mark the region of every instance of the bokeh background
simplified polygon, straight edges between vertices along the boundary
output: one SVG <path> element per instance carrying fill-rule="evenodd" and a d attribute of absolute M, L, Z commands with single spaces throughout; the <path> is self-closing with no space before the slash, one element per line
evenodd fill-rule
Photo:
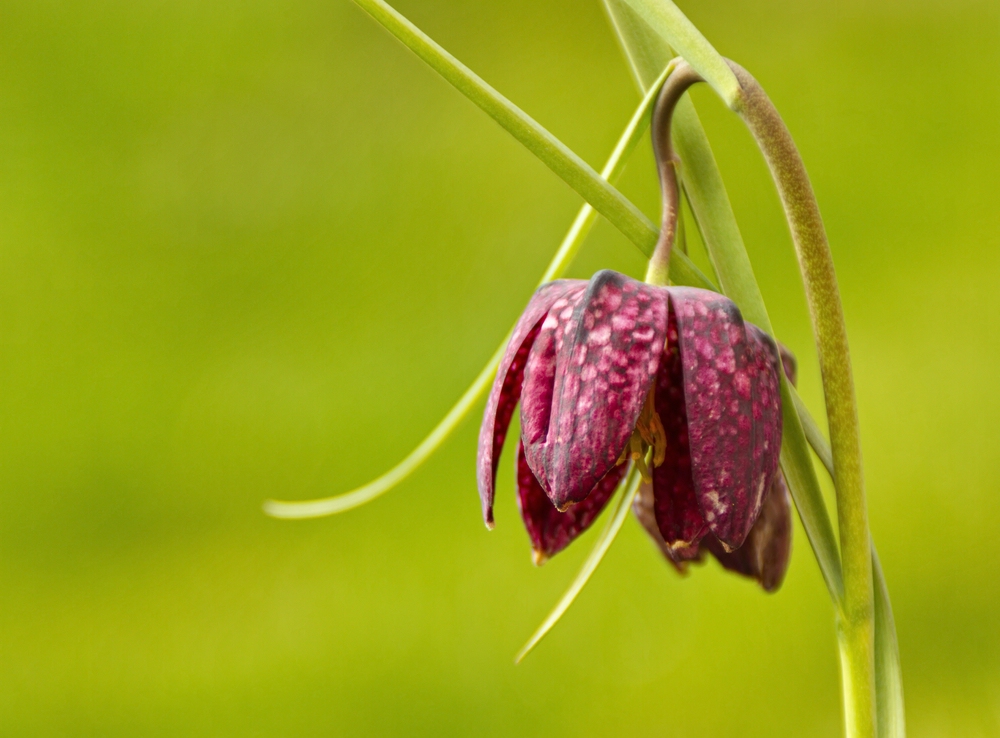
<path fill-rule="evenodd" d="M 464 390 L 514 321 L 580 204 L 576 195 L 349 1 L 4 2 L 0 4 L 0 726 L 3 736 L 752 736 L 840 734 L 838 672 L 831 608 L 801 528 L 786 585 L 773 597 L 709 564 L 679 579 L 631 521 L 574 607 L 534 654 L 516 668 L 511 659 L 575 575 L 593 534 L 537 571 L 513 501 L 509 455 L 502 464 L 497 530 L 484 531 L 473 477 L 479 412 L 410 480 L 375 503 L 340 517 L 304 522 L 276 522 L 261 515 L 262 499 L 323 496 L 352 488 L 387 469 L 415 445 Z M 1000 290 L 1000 186 L 1000 5 L 993 0 L 686 1 L 681 6 L 723 53 L 740 61 L 762 81 L 790 125 L 813 177 L 835 250 L 855 362 L 873 529 L 894 600 L 911 736 L 1000 736 L 1000 433 Z M 599 168 L 639 100 L 597 0 L 397 0 L 399 9 Z M 764 166 L 741 124 L 703 88 L 695 92 L 777 330 L 801 358 L 803 396 L 820 409 L 816 363 L 790 241 Z M 578 277 L 607 266 L 641 275 L 639 252 L 602 222 L 573 268 Z M 659 198 L 648 145 L 640 147 L 621 186 L 654 219 Z"/>

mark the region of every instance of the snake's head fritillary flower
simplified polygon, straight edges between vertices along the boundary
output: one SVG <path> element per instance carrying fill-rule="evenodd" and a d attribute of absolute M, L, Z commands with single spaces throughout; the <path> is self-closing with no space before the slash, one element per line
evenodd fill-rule
<path fill-rule="evenodd" d="M 771 592 L 780 587 L 787 569 L 791 547 L 792 521 L 790 497 L 783 473 L 778 470 L 766 495 L 759 516 L 739 549 L 728 551 L 715 536 L 709 533 L 701 540 L 700 545 L 681 549 L 671 548 L 664 539 L 655 516 L 655 501 L 652 486 L 647 484 L 641 486 L 633 504 L 633 510 L 637 518 L 668 560 L 683 574 L 691 561 L 700 561 L 705 550 L 709 551 L 725 568 L 758 581 L 765 591 Z M 797 376 L 797 364 L 793 355 L 783 346 L 779 346 L 781 360 L 786 375 L 794 386 Z"/>
<path fill-rule="evenodd" d="M 496 466 L 516 404 L 521 403 L 521 436 L 517 458 L 518 501 L 538 562 L 558 553 L 595 520 L 622 478 L 627 459 L 638 465 L 652 492 L 652 515 L 667 547 L 682 557 L 710 533 L 727 552 L 740 548 L 756 521 L 777 469 L 781 430 L 778 353 L 774 340 L 743 319 L 735 304 L 720 294 L 694 288 L 653 286 L 612 271 L 600 271 L 590 281 L 564 280 L 546 284 L 534 294 L 513 332 L 488 401 L 479 439 L 478 480 L 485 521 L 492 528 Z"/>

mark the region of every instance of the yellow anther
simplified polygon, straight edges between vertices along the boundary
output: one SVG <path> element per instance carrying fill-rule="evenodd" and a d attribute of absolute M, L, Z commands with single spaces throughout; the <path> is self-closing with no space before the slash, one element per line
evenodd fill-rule
<path fill-rule="evenodd" d="M 660 466 L 665 459 L 666 443 L 666 434 L 661 420 L 655 409 L 655 387 L 648 393 L 642 410 L 636 424 L 636 431 L 648 447 L 652 447 L 654 451 L 652 461 L 654 467 Z"/>

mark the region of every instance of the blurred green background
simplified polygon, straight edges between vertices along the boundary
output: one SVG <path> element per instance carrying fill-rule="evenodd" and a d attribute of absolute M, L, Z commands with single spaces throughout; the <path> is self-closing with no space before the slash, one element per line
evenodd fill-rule
<path fill-rule="evenodd" d="M 348 1 L 32 2 L 0 1 L 0 731 L 3 735 L 196 736 L 838 736 L 841 727 L 832 609 L 800 528 L 787 583 L 774 597 L 710 564 L 680 580 L 631 521 L 569 615 L 522 666 L 514 655 L 572 579 L 593 535 L 536 571 L 513 500 L 509 453 L 502 464 L 497 531 L 483 530 L 473 476 L 479 413 L 413 478 L 378 502 L 340 517 L 297 523 L 266 519 L 259 509 L 264 497 L 305 498 L 345 491 L 387 469 L 413 447 L 460 395 L 512 324 L 580 204 L 573 192 Z M 681 6 L 721 52 L 745 64 L 767 88 L 800 144 L 824 211 L 841 279 L 859 392 L 872 525 L 896 608 L 911 736 L 1000 736 L 1000 441 L 995 419 L 1000 415 L 1000 234 L 1000 5 L 995 0 L 687 1 Z M 597 0 L 398 0 L 399 9 L 599 168 L 639 99 Z M 695 93 L 780 337 L 799 353 L 803 396 L 819 409 L 818 374 L 791 245 L 763 163 L 737 119 L 702 88 Z M 601 222 L 573 268 L 578 277 L 607 266 L 641 275 L 639 252 Z M 655 219 L 659 193 L 647 143 L 636 154 L 621 187 Z"/>

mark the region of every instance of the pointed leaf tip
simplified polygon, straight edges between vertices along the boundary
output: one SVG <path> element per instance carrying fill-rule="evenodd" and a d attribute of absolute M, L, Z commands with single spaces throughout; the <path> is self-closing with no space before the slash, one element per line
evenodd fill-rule
<path fill-rule="evenodd" d="M 574 581 L 550 614 L 515 657 L 515 663 L 520 663 L 535 647 L 563 616 L 593 574 L 620 530 L 638 489 L 641 477 L 633 467 L 629 472 L 623 490 L 616 501 L 608 521 Z"/>

